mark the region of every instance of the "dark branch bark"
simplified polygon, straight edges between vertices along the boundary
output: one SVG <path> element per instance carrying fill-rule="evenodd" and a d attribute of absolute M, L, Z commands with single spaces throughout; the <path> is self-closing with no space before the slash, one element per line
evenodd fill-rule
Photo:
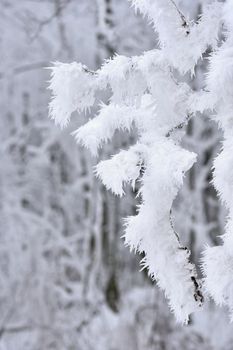
<path fill-rule="evenodd" d="M 190 33 L 190 27 L 188 22 L 186 18 L 182 12 L 180 10 L 176 4 L 174 0 L 170 0 L 170 1 L 173 5 L 178 13 L 182 22 L 182 27 L 186 29 L 186 34 L 189 35 Z"/>
<path fill-rule="evenodd" d="M 202 305 L 204 301 L 204 297 L 201 290 L 201 286 L 200 283 L 198 283 L 197 277 L 193 275 L 193 271 L 189 271 L 191 272 L 191 280 L 193 284 L 194 291 L 193 296 L 196 302 L 199 302 L 199 306 L 203 306 Z M 184 250 L 186 250 L 189 255 L 188 262 L 191 263 L 190 258 L 190 252 L 188 248 L 184 246 L 181 245 L 179 236 L 177 232 L 175 231 L 173 222 L 172 217 L 172 208 L 170 211 L 170 215 L 169 220 L 170 218 L 170 224 L 173 231 L 176 237 L 179 244 L 179 249 Z"/>
<path fill-rule="evenodd" d="M 182 128 L 187 125 L 188 121 L 192 118 L 193 114 L 193 113 L 190 114 L 188 114 L 184 122 L 181 123 L 169 130 L 167 134 L 164 136 L 169 137 L 170 137 L 172 133 L 178 130 L 184 129 Z"/>

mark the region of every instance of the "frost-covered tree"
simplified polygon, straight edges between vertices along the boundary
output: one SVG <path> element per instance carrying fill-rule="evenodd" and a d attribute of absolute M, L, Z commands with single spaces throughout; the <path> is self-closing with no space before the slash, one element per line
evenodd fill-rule
<path fill-rule="evenodd" d="M 56 63 L 52 70 L 52 77 L 50 86 L 53 96 L 50 106 L 50 117 L 63 127 L 67 125 L 73 112 L 88 111 L 99 103 L 99 111 L 97 115 L 73 133 L 77 141 L 88 148 L 95 157 L 104 144 L 112 140 L 116 131 L 130 132 L 134 127 L 137 131 L 137 139 L 134 145 L 99 163 L 95 171 L 106 187 L 119 196 L 123 196 L 125 184 L 130 184 L 133 188 L 140 183 L 139 195 L 140 199 L 137 215 L 127 218 L 125 222 L 125 242 L 133 250 L 143 253 L 142 266 L 164 291 L 169 303 L 179 322 L 187 324 L 190 314 L 198 309 L 203 303 L 203 296 L 195 268 L 191 263 L 189 250 L 182 246 L 173 225 L 171 213 L 173 202 L 183 184 L 184 175 L 196 161 L 196 155 L 182 147 L 181 142 L 184 128 L 190 119 L 196 118 L 198 114 L 207 111 L 211 114 L 211 118 L 219 124 L 224 131 L 225 137 L 221 154 L 215 159 L 214 184 L 228 208 L 230 217 L 223 247 L 207 249 L 204 258 L 205 286 L 217 303 L 226 303 L 232 310 L 233 302 L 231 273 L 232 269 L 231 234 L 230 236 L 232 211 L 231 196 L 231 97 L 232 19 L 231 15 L 233 2 L 207 1 L 203 2 L 203 12 L 196 21 L 189 20 L 183 13 L 175 0 L 132 0 L 133 6 L 150 20 L 158 37 L 159 47 L 140 56 L 128 57 L 117 55 L 105 62 L 101 69 L 94 71 L 79 63 L 64 64 Z M 187 74 L 194 75 L 198 63 L 209 48 L 215 52 L 209 58 L 209 74 L 204 88 L 197 92 L 184 81 Z M 111 94 L 108 104 L 98 102 L 102 90 L 108 90 Z M 219 39 L 219 30 L 222 22 L 226 29 L 226 40 Z"/>

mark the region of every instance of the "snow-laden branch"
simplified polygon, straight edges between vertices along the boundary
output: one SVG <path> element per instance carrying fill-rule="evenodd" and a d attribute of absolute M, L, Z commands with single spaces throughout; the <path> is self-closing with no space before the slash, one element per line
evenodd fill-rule
<path fill-rule="evenodd" d="M 183 73 L 190 71 L 193 73 L 194 68 L 197 62 L 209 46 L 216 47 L 217 43 L 220 20 L 219 12 L 221 11 L 222 4 L 217 1 L 214 1 L 210 4 L 206 5 L 202 15 L 197 23 L 187 20 L 181 12 L 176 4 L 175 0 L 131 0 L 132 4 L 145 16 L 147 16 L 152 23 L 157 33 L 158 33 L 160 45 L 163 50 L 164 55 L 176 69 Z"/>
<path fill-rule="evenodd" d="M 144 149 L 144 145 L 136 144 L 126 151 L 123 150 L 119 153 L 108 160 L 102 161 L 97 165 L 96 169 L 96 173 L 98 177 L 102 180 L 103 184 L 115 194 L 120 196 L 124 195 L 124 185 L 130 183 L 134 189 L 137 180 L 140 176 L 140 174 L 144 161 L 145 155 Z"/>
<path fill-rule="evenodd" d="M 174 0 L 132 0 L 133 4 L 152 21 L 160 40 L 160 48 L 145 53 L 140 56 L 128 57 L 117 55 L 108 61 L 96 72 L 90 71 L 87 67 L 77 63 L 67 64 L 56 64 L 52 69 L 52 77 L 50 85 L 53 97 L 50 107 L 50 116 L 63 127 L 67 124 L 73 112 L 89 110 L 93 105 L 99 105 L 99 110 L 96 116 L 74 132 L 75 139 L 97 156 L 99 149 L 113 138 L 115 131 L 119 130 L 129 132 L 133 126 L 137 133 L 137 142 L 127 150 L 123 150 L 108 160 L 100 162 L 96 168 L 96 174 L 108 189 L 121 197 L 124 193 L 124 186 L 129 183 L 134 187 L 136 181 L 141 187 L 139 193 L 141 201 L 137 215 L 126 219 L 125 240 L 130 249 L 144 253 L 142 264 L 164 292 L 178 321 L 187 324 L 190 314 L 202 306 L 203 298 L 195 267 L 190 261 L 188 249 L 184 249 L 178 239 L 170 219 L 170 214 L 173 202 L 183 184 L 184 175 L 192 166 L 196 160 L 196 155 L 180 147 L 180 131 L 196 113 L 215 108 L 221 116 L 226 113 L 224 108 L 218 106 L 227 106 L 230 116 L 231 87 L 224 84 L 231 82 L 233 74 L 228 77 L 225 73 L 220 77 L 220 66 L 225 63 L 222 57 L 218 64 L 220 51 L 224 56 L 231 55 L 230 51 L 224 52 L 221 48 L 211 60 L 213 67 L 210 72 L 207 89 L 195 93 L 184 81 L 183 73 L 194 72 L 195 65 L 209 46 L 216 47 L 219 24 L 221 20 L 222 3 L 215 1 L 205 7 L 203 14 L 197 23 L 187 21 Z M 220 169 L 224 167 L 220 156 L 218 163 L 216 160 L 215 182 L 222 190 L 225 179 Z M 98 103 L 99 90 L 107 90 L 112 93 L 108 104 Z M 214 266 L 208 263 L 208 258 L 205 263 L 207 273 Z M 219 90 L 223 88 L 230 94 L 222 96 Z M 226 178 L 229 184 L 231 172 L 229 167 Z M 229 152 L 222 157 L 231 161 L 231 156 Z M 228 125 L 230 119 L 221 119 L 221 123 Z M 230 192 L 227 186 L 227 199 L 222 195 L 223 200 L 228 201 Z M 226 61 L 229 66 L 226 71 L 231 69 L 230 59 Z M 229 104 L 222 104 L 223 100 Z M 226 143 L 226 147 L 232 147 Z"/>
<path fill-rule="evenodd" d="M 173 201 L 183 183 L 184 173 L 190 169 L 196 159 L 196 155 L 187 151 L 176 145 L 170 140 L 163 138 L 158 138 L 151 145 L 146 148 L 145 161 L 145 171 L 142 180 L 141 194 L 142 202 L 137 215 L 132 217 L 128 218 L 126 222 L 125 241 L 130 248 L 140 252 L 144 252 L 145 256 L 142 262 L 143 267 L 147 268 L 152 279 L 156 281 L 169 300 L 169 303 L 179 322 L 187 322 L 190 313 L 198 309 L 202 302 L 202 298 L 197 297 L 194 281 L 197 278 L 194 266 L 189 261 L 189 251 L 182 248 L 174 232 L 169 219 Z"/>
<path fill-rule="evenodd" d="M 163 59 L 160 51 L 154 50 L 143 55 L 130 58 L 118 55 L 109 61 L 98 71 L 94 74 L 85 71 L 81 65 L 73 64 L 67 69 L 67 65 L 57 65 L 53 70 L 53 76 L 50 87 L 54 96 L 51 108 L 52 116 L 62 126 L 67 123 L 73 111 L 88 108 L 94 103 L 98 90 L 109 88 L 112 92 L 110 105 L 101 104 L 99 114 L 73 133 L 76 140 L 91 150 L 92 154 L 96 155 L 103 144 L 111 140 L 116 130 L 129 131 L 133 125 L 138 133 L 138 143 L 127 151 L 122 151 L 109 160 L 100 162 L 96 168 L 96 173 L 108 189 L 120 196 L 124 194 L 124 185 L 130 183 L 133 187 L 139 178 L 142 183 L 140 194 L 142 203 L 137 216 L 128 219 L 125 235 L 126 243 L 133 249 L 144 251 L 145 257 L 142 264 L 147 268 L 151 276 L 165 292 L 171 306 L 180 322 L 187 322 L 189 314 L 197 309 L 201 302 L 196 296 L 196 288 L 197 280 L 194 266 L 190 263 L 188 251 L 182 249 L 174 234 L 169 218 L 172 203 L 183 182 L 184 173 L 190 168 L 195 160 L 195 155 L 184 150 L 175 144 L 170 138 L 179 126 L 187 122 L 187 116 L 189 112 L 188 101 L 192 93 L 188 85 L 177 81 L 172 74 L 168 63 Z M 142 164 L 145 171 L 141 172 Z M 78 104 L 81 98 L 81 108 Z"/>
<path fill-rule="evenodd" d="M 102 147 L 103 143 L 106 143 L 111 140 L 116 130 L 116 129 L 130 131 L 134 118 L 138 112 L 126 106 L 112 105 L 114 104 L 106 105 L 102 104 L 99 114 L 77 130 L 73 132 L 76 140 L 84 146 L 90 150 L 93 156 L 98 156 L 98 150 Z"/>
<path fill-rule="evenodd" d="M 68 124 L 71 114 L 75 111 L 85 111 L 92 107 L 95 101 L 94 96 L 95 88 L 95 79 L 94 75 L 90 73 L 86 67 L 79 63 L 63 64 L 56 62 L 52 68 L 52 77 L 50 85 L 50 88 L 53 92 L 53 100 L 50 102 L 49 111 L 51 118 L 55 120 L 56 124 L 64 127 Z"/>

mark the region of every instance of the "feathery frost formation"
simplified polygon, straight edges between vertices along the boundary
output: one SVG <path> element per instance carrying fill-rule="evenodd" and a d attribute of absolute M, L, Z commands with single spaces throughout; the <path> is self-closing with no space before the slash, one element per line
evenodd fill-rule
<path fill-rule="evenodd" d="M 183 183 L 184 174 L 190 169 L 196 160 L 196 154 L 181 148 L 182 129 L 195 114 L 206 109 L 216 111 L 214 118 L 225 131 L 225 139 L 222 152 L 215 162 L 215 185 L 229 209 L 230 217 L 223 247 L 208 248 L 205 254 L 204 265 L 206 287 L 217 302 L 224 302 L 233 308 L 233 285 L 232 281 L 233 259 L 230 230 L 233 225 L 231 217 L 233 210 L 231 165 L 233 161 L 233 143 L 230 137 L 232 126 L 231 112 L 232 108 L 232 77 L 233 33 L 232 0 L 224 4 L 217 1 L 208 2 L 204 7 L 202 15 L 197 22 L 189 21 L 180 10 L 174 0 L 132 0 L 132 4 L 152 22 L 159 39 L 159 48 L 145 53 L 140 56 L 128 57 L 116 55 L 95 72 L 78 63 L 67 64 L 57 63 L 52 68 L 52 77 L 50 85 L 53 97 L 50 107 L 50 116 L 58 125 L 66 126 L 72 113 L 88 110 L 98 102 L 98 98 L 100 90 L 107 90 L 112 93 L 108 104 L 100 103 L 98 114 L 73 133 L 77 141 L 88 148 L 95 157 L 101 148 L 112 139 L 116 130 L 129 132 L 132 127 L 136 128 L 138 137 L 137 142 L 127 150 L 122 150 L 110 159 L 102 161 L 96 166 L 96 174 L 108 189 L 121 197 L 124 193 L 124 185 L 129 184 L 134 188 L 136 181 L 141 185 L 140 192 L 141 201 L 137 215 L 126 219 L 125 240 L 130 249 L 144 253 L 142 264 L 164 292 L 178 321 L 182 323 L 188 323 L 189 315 L 202 305 L 203 299 L 200 283 L 197 278 L 195 267 L 189 261 L 189 251 L 182 246 L 172 224 L 171 215 L 172 204 Z M 215 52 L 210 59 L 210 70 L 207 82 L 208 89 L 195 93 L 184 81 L 184 73 L 194 74 L 196 63 L 210 46 Z M 218 32 L 222 19 L 228 28 L 227 40 L 218 49 Z"/>
<path fill-rule="evenodd" d="M 222 17 L 225 28 L 225 39 L 219 49 L 214 52 L 210 59 L 210 65 L 207 80 L 207 86 L 212 100 L 214 113 L 213 119 L 217 122 L 224 133 L 224 140 L 222 146 L 222 150 L 215 160 L 214 165 L 213 183 L 219 194 L 220 198 L 225 205 L 228 211 L 228 219 L 225 230 L 225 234 L 222 238 L 223 242 L 223 246 L 213 247 L 207 247 L 204 253 L 203 260 L 203 269 L 205 277 L 205 287 L 211 296 L 217 304 L 228 306 L 233 321 L 233 304 L 233 140 L 232 136 L 233 128 L 233 0 L 228 0 L 224 6 Z"/>

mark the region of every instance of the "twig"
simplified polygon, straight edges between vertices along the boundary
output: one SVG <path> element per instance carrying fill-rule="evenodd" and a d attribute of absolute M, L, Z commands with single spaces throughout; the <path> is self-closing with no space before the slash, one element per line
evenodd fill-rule
<path fill-rule="evenodd" d="M 188 121 L 192 118 L 193 114 L 194 113 L 189 113 L 191 114 L 188 114 L 184 122 L 181 123 L 169 130 L 167 134 L 164 136 L 168 137 L 172 136 L 171 135 L 174 131 L 183 129 L 184 126 L 187 125 Z"/>
<path fill-rule="evenodd" d="M 193 284 L 194 289 L 194 293 L 193 296 L 196 302 L 199 302 L 199 306 L 203 306 L 202 305 L 204 301 L 204 297 L 201 291 L 201 286 L 198 282 L 196 276 L 194 276 L 194 272 L 191 268 L 190 270 L 191 274 L 191 277 L 190 277 Z M 170 211 L 170 217 L 169 215 L 170 223 L 171 227 L 176 237 L 179 244 L 179 249 L 187 251 L 188 257 L 188 261 L 191 265 L 190 259 L 190 255 L 188 247 L 182 246 L 181 247 L 180 240 L 178 233 L 175 231 L 174 226 L 172 219 L 172 208 Z"/>
<path fill-rule="evenodd" d="M 175 230 L 172 218 L 172 209 L 170 209 L 170 213 L 169 217 L 170 225 L 176 237 L 178 242 L 180 243 L 180 239 L 178 234 Z"/>
<path fill-rule="evenodd" d="M 189 29 L 190 27 L 188 22 L 185 16 L 180 10 L 176 4 L 174 0 L 170 0 L 170 1 L 173 5 L 178 13 L 181 19 L 182 23 L 182 27 L 186 28 L 187 30 L 186 29 L 186 34 L 189 35 L 190 33 L 190 29 Z"/>
<path fill-rule="evenodd" d="M 89 69 L 85 66 L 82 67 L 83 71 L 84 71 L 89 74 L 93 75 L 97 75 L 98 74 L 94 71 Z"/>

